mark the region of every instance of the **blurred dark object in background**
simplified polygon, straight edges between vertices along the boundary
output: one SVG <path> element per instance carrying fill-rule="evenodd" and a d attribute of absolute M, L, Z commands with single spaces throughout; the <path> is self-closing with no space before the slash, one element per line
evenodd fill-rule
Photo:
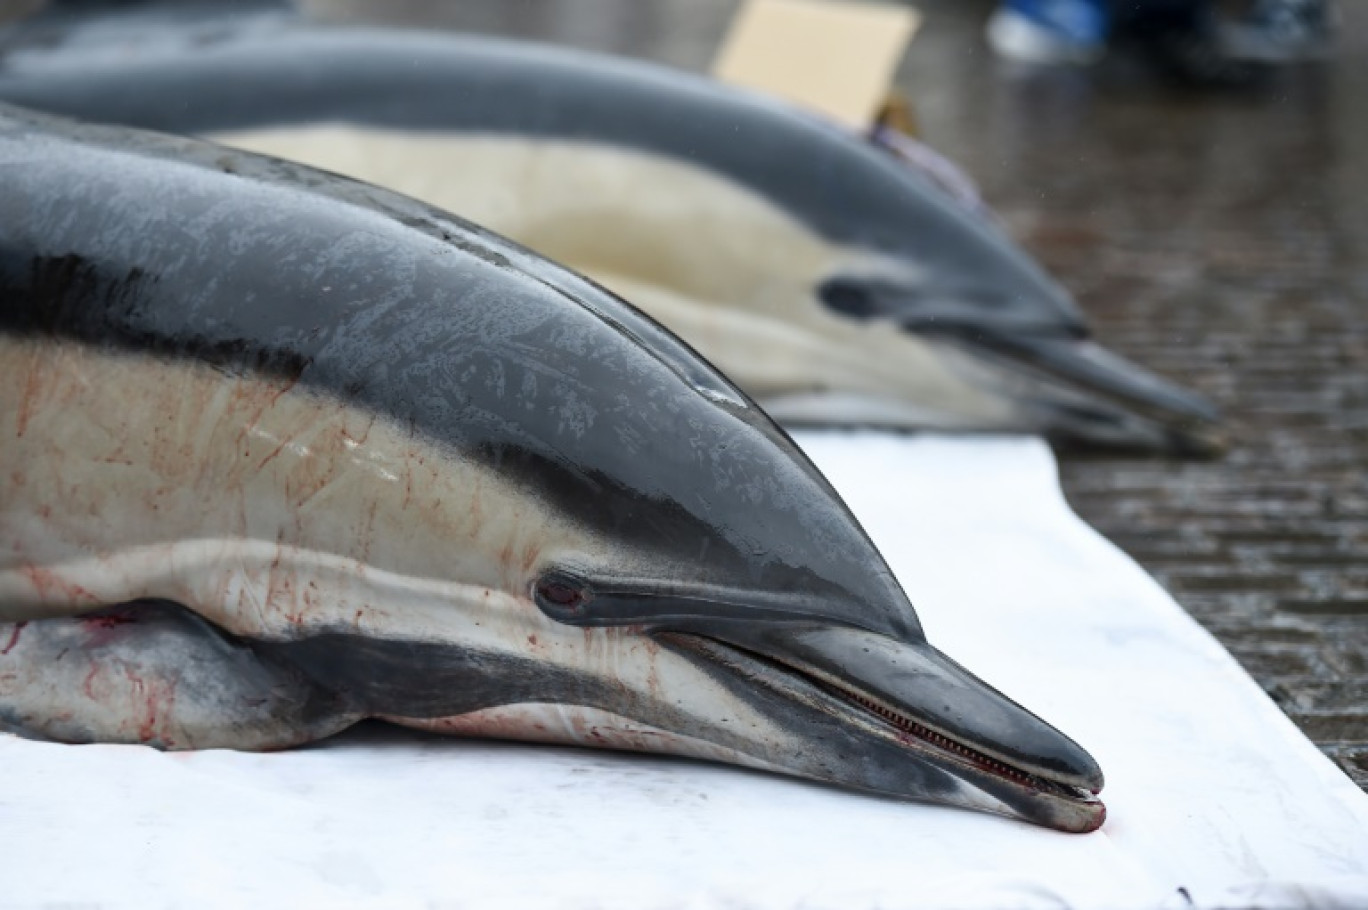
<path fill-rule="evenodd" d="M 1107 52 L 1141 60 L 1165 77 L 1184 85 L 1208 87 L 1240 87 L 1262 83 L 1275 66 L 1328 56 L 1333 16 L 1328 0 L 1243 0 L 1237 3 L 1212 0 L 1006 0 L 992 15 L 985 30 L 990 45 L 1005 58 L 1032 64 L 1085 64 L 1099 61 Z"/>
<path fill-rule="evenodd" d="M 0 23 L 20 18 L 36 11 L 43 4 L 44 0 L 0 0 Z"/>

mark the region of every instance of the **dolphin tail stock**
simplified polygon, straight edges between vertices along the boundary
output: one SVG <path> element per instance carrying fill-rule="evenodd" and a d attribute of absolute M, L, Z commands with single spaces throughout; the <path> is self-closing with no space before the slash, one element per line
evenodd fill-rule
<path fill-rule="evenodd" d="M 346 700 L 320 687 L 293 665 L 257 650 L 181 606 L 165 601 L 138 601 L 83 614 L 0 624 L 0 729 L 29 738 L 71 743 L 146 744 L 169 750 L 223 748 L 255 751 L 285 749 L 331 735 L 361 720 L 361 713 Z"/>

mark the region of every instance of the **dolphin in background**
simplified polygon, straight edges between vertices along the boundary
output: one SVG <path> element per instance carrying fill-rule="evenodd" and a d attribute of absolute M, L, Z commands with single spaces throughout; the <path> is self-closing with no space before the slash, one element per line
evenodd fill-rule
<path fill-rule="evenodd" d="M 659 66 L 526 42 L 396 31 L 312 27 L 276 17 L 268 25 L 189 27 L 149 27 L 158 20 L 144 10 L 139 30 L 87 33 L 69 17 L 17 32 L 0 64 L 0 99 L 86 119 L 192 134 L 335 171 L 418 197 L 498 231 L 616 290 L 689 341 L 785 425 L 1042 433 L 1058 444 L 1209 455 L 1222 447 L 1216 412 L 1208 403 L 1099 347 L 1070 297 L 996 226 L 968 211 L 884 148 L 774 99 Z"/>
<path fill-rule="evenodd" d="M 752 401 L 667 331 L 603 289 L 492 234 L 413 200 L 322 172 L 190 139 L 77 123 L 0 106 L 0 517 L 0 726 L 25 735 L 67 742 L 145 743 L 163 748 L 278 749 L 318 739 L 370 716 L 421 729 L 664 752 L 742 764 L 882 794 L 987 810 L 1072 832 L 1102 824 L 1102 772 L 1085 750 L 929 645 L 905 593 L 850 511 L 799 449 Z"/>

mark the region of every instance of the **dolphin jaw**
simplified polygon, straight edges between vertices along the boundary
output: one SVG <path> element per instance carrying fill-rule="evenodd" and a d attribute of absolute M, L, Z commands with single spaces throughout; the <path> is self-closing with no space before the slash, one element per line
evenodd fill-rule
<path fill-rule="evenodd" d="M 1037 767 L 1028 768 L 983 743 L 972 744 L 937 726 L 925 718 L 919 718 L 869 693 L 861 691 L 816 668 L 798 668 L 785 664 L 786 668 L 805 676 L 811 677 L 837 698 L 850 701 L 897 729 L 942 752 L 966 761 L 983 771 L 1043 791 L 1076 798 L 1098 794 L 1102 787 L 1075 775 L 1062 774 Z"/>
<path fill-rule="evenodd" d="M 984 743 L 969 743 L 907 712 L 812 667 L 800 667 L 711 637 L 690 632 L 656 632 L 653 636 L 672 641 L 712 661 L 739 671 L 743 662 L 749 675 L 758 669 L 770 684 L 780 683 L 786 691 L 801 686 L 803 701 L 846 723 L 852 723 L 953 774 L 963 783 L 995 798 L 996 806 L 988 808 L 976 800 L 965 799 L 965 805 L 1023 819 L 1073 833 L 1088 833 L 1101 827 L 1106 817 L 1105 805 L 1097 797 L 1102 783 L 1039 768 L 1026 769 Z M 996 797 L 1005 788 L 1040 808 L 1038 817 Z M 941 799 L 954 804 L 957 800 Z"/>
<path fill-rule="evenodd" d="M 938 342 L 949 363 L 1012 403 L 1027 428 L 1043 433 L 1061 447 L 1126 451 L 1151 451 L 1190 457 L 1215 457 L 1229 446 L 1217 409 L 1206 400 L 1112 354 L 1087 338 L 1049 331 L 1021 331 L 1010 334 L 967 326 L 944 325 L 921 328 L 903 327 Z"/>
<path fill-rule="evenodd" d="M 1093 797 L 1100 792 L 1101 787 L 1082 786 L 1075 779 L 1038 769 L 1029 770 L 1013 764 L 983 744 L 970 745 L 939 730 L 903 711 L 898 710 L 869 695 L 857 692 L 849 687 L 828 681 L 813 673 L 834 696 L 852 702 L 916 741 L 919 747 L 929 746 L 942 757 L 954 761 L 965 762 L 983 772 L 1046 794 L 1084 802 L 1097 802 Z M 909 741 L 900 735 L 900 741 Z"/>

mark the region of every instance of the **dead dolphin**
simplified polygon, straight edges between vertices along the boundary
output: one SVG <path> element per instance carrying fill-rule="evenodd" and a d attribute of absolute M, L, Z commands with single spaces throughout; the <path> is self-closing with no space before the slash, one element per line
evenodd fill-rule
<path fill-rule="evenodd" d="M 228 144 L 337 171 L 429 201 L 504 234 L 609 286 L 680 334 L 785 424 L 1041 432 L 1064 444 L 1206 453 L 1220 446 L 1210 405 L 1096 346 L 1071 298 L 997 228 L 968 212 L 892 155 L 855 135 L 771 99 L 662 67 L 529 43 L 481 38 L 281 26 L 270 29 L 221 29 L 178 41 L 174 29 L 131 41 L 79 41 L 72 48 L 11 51 L 0 74 L 0 98 L 58 113 L 179 133 L 205 134 Z"/>
<path fill-rule="evenodd" d="M 497 237 L 410 199 L 302 167 L 187 139 L 76 124 L 8 108 L 0 119 L 0 611 L 0 716 L 10 730 L 61 741 L 146 743 L 166 748 L 281 748 L 325 736 L 368 716 L 435 730 L 666 752 L 729 761 L 871 791 L 985 809 L 1074 832 L 1102 823 L 1101 771 L 1084 750 L 929 646 L 904 592 L 850 512 L 803 454 L 751 401 L 664 329 L 600 288 Z"/>

